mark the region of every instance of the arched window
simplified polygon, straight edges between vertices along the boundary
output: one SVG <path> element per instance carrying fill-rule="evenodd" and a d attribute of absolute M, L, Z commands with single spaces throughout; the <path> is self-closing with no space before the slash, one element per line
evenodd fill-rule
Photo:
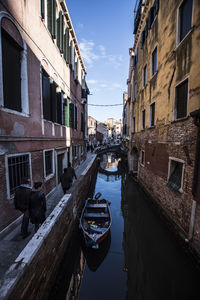
<path fill-rule="evenodd" d="M 27 114 L 28 112 L 28 101 L 27 78 L 26 51 L 26 45 L 15 21 L 10 15 L 5 12 L 1 12 L 0 15 L 0 104 L 2 108 Z"/>

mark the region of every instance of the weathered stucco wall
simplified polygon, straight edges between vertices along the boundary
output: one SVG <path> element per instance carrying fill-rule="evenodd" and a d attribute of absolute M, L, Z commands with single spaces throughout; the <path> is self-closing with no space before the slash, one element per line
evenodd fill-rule
<path fill-rule="evenodd" d="M 132 96 L 132 111 L 130 112 L 129 119 L 135 118 L 135 134 L 132 129 L 131 140 L 126 142 L 129 149 L 129 165 L 134 163 L 132 161 L 139 161 L 138 168 L 138 178 L 155 199 L 157 199 L 160 204 L 170 217 L 184 233 L 186 238 L 191 239 L 191 233 L 194 225 L 194 238 L 190 241 L 196 249 L 200 252 L 200 211 L 199 207 L 200 199 L 194 199 L 192 192 L 192 187 L 194 174 L 197 134 L 198 130 L 190 113 L 200 108 L 200 61 L 198 58 L 200 46 L 200 8 L 198 0 L 193 0 L 192 20 L 192 24 L 191 28 L 181 42 L 178 42 L 179 15 L 179 8 L 183 0 L 175 1 L 159 1 L 159 9 L 146 37 L 142 47 L 141 46 L 141 34 L 145 28 L 150 9 L 156 1 L 152 0 L 146 4 L 140 24 L 138 28 L 132 53 L 137 56 L 137 62 L 133 68 L 130 63 L 130 83 L 133 87 L 137 82 L 137 90 L 136 97 Z M 170 168 L 170 157 L 183 163 L 183 179 L 182 190 L 176 191 L 169 187 L 168 183 Z M 186 112 L 186 116 L 181 118 L 176 117 L 176 86 L 188 78 L 188 94 Z M 152 53 L 157 46 L 157 70 L 152 77 Z M 155 102 L 155 122 L 152 127 L 150 123 L 150 105 Z M 144 85 L 144 68 L 146 64 L 147 70 L 147 79 L 145 87 Z M 142 129 L 142 111 L 145 110 L 145 127 Z M 195 215 L 191 217 L 194 206 L 194 200 L 197 200 Z M 143 151 L 144 157 L 144 163 L 141 163 L 141 151 Z M 134 58 L 130 57 L 130 61 Z"/>

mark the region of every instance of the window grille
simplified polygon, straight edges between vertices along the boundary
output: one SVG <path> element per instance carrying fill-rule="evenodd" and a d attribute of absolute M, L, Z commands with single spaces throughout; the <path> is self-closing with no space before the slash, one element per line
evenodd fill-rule
<path fill-rule="evenodd" d="M 16 188 L 20 186 L 22 182 L 23 178 L 30 178 L 30 167 L 29 156 L 28 154 L 26 155 L 16 156 L 8 157 L 8 166 L 9 182 L 10 194 L 14 194 Z"/>
<path fill-rule="evenodd" d="M 170 167 L 170 176 L 168 182 L 168 186 L 173 190 L 177 191 L 181 188 L 182 182 L 183 164 L 183 163 L 173 160 L 171 160 Z"/>

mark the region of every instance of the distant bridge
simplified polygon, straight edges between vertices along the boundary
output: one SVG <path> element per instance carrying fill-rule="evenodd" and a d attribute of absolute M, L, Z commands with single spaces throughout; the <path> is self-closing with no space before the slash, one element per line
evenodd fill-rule
<path fill-rule="evenodd" d="M 103 154 L 110 152 L 114 152 L 120 155 L 121 156 L 126 156 L 127 154 L 127 152 L 125 148 L 124 148 L 119 144 L 109 144 L 111 145 L 102 146 L 95 149 L 95 153 L 98 155 Z"/>

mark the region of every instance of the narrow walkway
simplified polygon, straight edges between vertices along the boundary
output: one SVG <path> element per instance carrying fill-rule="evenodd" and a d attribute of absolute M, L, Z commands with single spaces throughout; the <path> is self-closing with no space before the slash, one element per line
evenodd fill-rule
<path fill-rule="evenodd" d="M 32 224 L 30 222 L 29 227 L 29 231 L 31 232 L 30 236 L 23 240 L 20 234 L 21 223 L 9 233 L 0 240 L 0 279 L 1 279 L 20 253 L 25 247 L 33 236 L 34 234 L 34 228 Z M 49 215 L 61 199 L 63 195 L 63 193 L 61 185 L 59 184 L 47 198 L 47 211 L 46 216 L 48 217 Z M 74 169 L 76 173 L 78 179 L 87 167 L 88 163 L 96 156 L 94 153 L 89 152 L 88 151 L 86 160 L 81 163 L 81 164 Z"/>

